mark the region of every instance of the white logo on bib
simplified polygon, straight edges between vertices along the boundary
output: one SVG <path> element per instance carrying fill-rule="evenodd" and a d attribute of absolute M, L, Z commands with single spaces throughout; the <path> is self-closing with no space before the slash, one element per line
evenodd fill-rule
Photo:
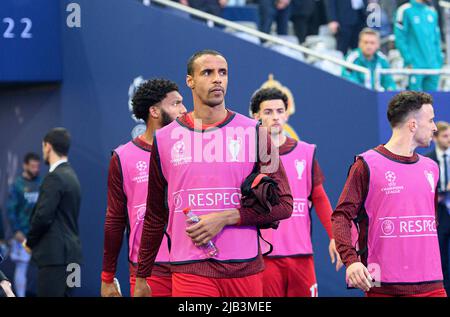
<path fill-rule="evenodd" d="M 424 173 L 427 180 L 431 188 L 431 192 L 434 193 L 435 191 L 435 187 L 434 176 L 432 172 L 430 171 L 426 171 L 425 169 Z"/>
<path fill-rule="evenodd" d="M 231 160 L 231 162 L 238 162 L 238 157 L 240 150 L 242 142 L 241 138 L 234 139 L 228 138 L 228 149 L 232 157 Z"/>
<path fill-rule="evenodd" d="M 138 161 L 136 164 L 136 168 L 141 172 L 145 171 L 147 168 L 147 163 L 143 161 Z"/>
<path fill-rule="evenodd" d="M 299 181 L 300 180 L 302 179 L 302 176 L 306 166 L 306 161 L 304 160 L 298 161 L 300 160 L 295 160 L 295 167 L 297 171 Z"/>
<path fill-rule="evenodd" d="M 394 231 L 394 223 L 390 220 L 384 220 L 381 226 L 382 231 L 384 235 L 391 235 Z"/>
<path fill-rule="evenodd" d="M 396 176 L 394 172 L 390 171 L 388 171 L 385 173 L 385 177 L 388 182 L 389 182 L 389 186 L 391 186 L 391 187 L 396 185 L 395 180 L 396 180 Z"/>

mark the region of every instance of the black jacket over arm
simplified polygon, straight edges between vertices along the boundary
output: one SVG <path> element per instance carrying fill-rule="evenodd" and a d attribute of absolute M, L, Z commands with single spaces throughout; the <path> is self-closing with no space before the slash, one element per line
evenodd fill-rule
<path fill-rule="evenodd" d="M 80 185 L 77 176 L 69 163 L 63 163 L 45 177 L 40 188 L 39 198 L 33 211 L 30 218 L 30 230 L 27 237 L 27 246 L 32 249 L 32 260 L 40 267 L 45 266 L 62 265 L 66 265 L 70 263 L 81 263 L 81 245 L 79 237 L 78 219 L 80 207 L 81 195 Z"/>

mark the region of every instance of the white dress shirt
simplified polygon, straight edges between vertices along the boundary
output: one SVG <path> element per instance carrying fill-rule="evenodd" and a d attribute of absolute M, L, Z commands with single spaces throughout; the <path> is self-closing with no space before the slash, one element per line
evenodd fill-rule
<path fill-rule="evenodd" d="M 69 161 L 66 159 L 62 159 L 60 160 L 59 160 L 50 166 L 49 172 L 51 173 L 52 172 L 60 165 Z"/>
<path fill-rule="evenodd" d="M 447 154 L 447 172 L 450 173 L 450 148 L 445 151 L 445 152 L 440 149 L 436 146 L 436 155 L 439 162 L 440 172 L 440 184 L 439 188 L 442 190 L 446 190 L 448 184 L 444 184 L 445 180 L 444 160 L 443 155 L 444 157 L 444 153 Z M 450 175 L 447 176 L 450 177 Z"/>

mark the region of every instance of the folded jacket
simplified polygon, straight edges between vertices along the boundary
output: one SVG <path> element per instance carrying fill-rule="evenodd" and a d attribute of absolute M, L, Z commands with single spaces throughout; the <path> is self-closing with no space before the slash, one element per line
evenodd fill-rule
<path fill-rule="evenodd" d="M 265 174 L 257 173 L 253 173 L 244 180 L 241 186 L 241 191 L 242 195 L 241 202 L 241 206 L 247 208 L 251 208 L 259 214 L 267 215 L 272 211 L 272 207 L 277 205 L 280 203 L 277 190 L 279 185 L 271 178 Z M 278 221 L 258 227 L 262 229 L 271 228 L 275 229 L 278 227 L 279 221 Z"/>

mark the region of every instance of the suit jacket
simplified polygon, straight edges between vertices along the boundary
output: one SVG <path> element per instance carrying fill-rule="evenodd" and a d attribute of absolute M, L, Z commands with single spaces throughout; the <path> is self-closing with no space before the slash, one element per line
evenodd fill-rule
<path fill-rule="evenodd" d="M 432 151 L 424 155 L 429 158 L 430 158 L 438 164 L 439 170 L 440 168 L 440 163 L 437 157 L 437 155 L 435 150 L 432 150 Z M 440 184 L 439 182 L 438 186 L 438 190 L 440 190 L 441 189 Z"/>
<path fill-rule="evenodd" d="M 445 203 L 446 202 L 440 202 L 438 205 L 438 210 L 437 210 L 439 225 L 442 228 L 448 228 L 450 231 L 450 218 L 448 214 L 447 207 Z M 434 150 L 424 155 L 430 158 L 436 162 L 440 168 L 439 162 L 437 158 L 437 155 L 435 150 Z M 438 185 L 438 190 L 440 190 L 440 185 Z M 446 195 L 449 195 L 448 191 Z"/>
<path fill-rule="evenodd" d="M 32 250 L 32 260 L 36 263 L 38 267 L 58 265 L 66 265 L 70 263 L 76 263 L 80 264 L 82 260 L 81 247 L 79 236 L 78 220 L 81 198 L 81 189 L 77 176 L 69 163 L 62 163 L 52 172 L 51 172 L 44 178 L 41 186 L 38 200 L 30 218 L 30 230 L 27 237 L 27 244 Z"/>
<path fill-rule="evenodd" d="M 309 16 L 313 14 L 316 8 L 316 0 L 292 0 L 291 3 L 292 8 L 291 11 L 293 16 Z"/>
<path fill-rule="evenodd" d="M 357 11 L 352 8 L 351 0 L 327 0 L 326 5 L 329 22 L 333 21 L 337 21 L 341 25 L 360 25 L 365 19 L 367 14 L 366 9 L 368 4 L 367 0 L 364 0 L 364 7 L 360 10 Z"/>

